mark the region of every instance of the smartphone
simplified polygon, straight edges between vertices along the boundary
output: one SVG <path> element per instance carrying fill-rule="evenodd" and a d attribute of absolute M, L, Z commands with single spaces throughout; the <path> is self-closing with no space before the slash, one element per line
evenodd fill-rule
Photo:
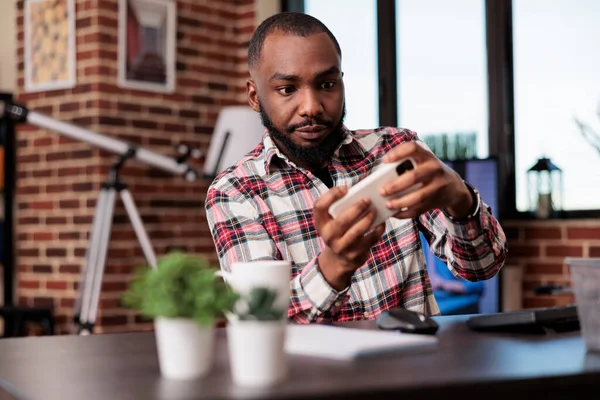
<path fill-rule="evenodd" d="M 392 196 L 381 196 L 378 191 L 385 183 L 390 182 L 406 172 L 414 169 L 416 164 L 413 158 L 407 158 L 393 163 L 384 163 L 376 168 L 371 174 L 350 188 L 345 196 L 333 203 L 328 210 L 330 215 L 334 218 L 357 202 L 359 199 L 368 198 L 371 200 L 371 208 L 365 212 L 375 209 L 377 214 L 370 228 L 375 227 L 397 212 L 399 210 L 391 210 L 386 207 L 386 203 L 389 199 L 401 197 L 414 191 L 421 187 L 421 183 L 416 184 L 403 191 Z"/>

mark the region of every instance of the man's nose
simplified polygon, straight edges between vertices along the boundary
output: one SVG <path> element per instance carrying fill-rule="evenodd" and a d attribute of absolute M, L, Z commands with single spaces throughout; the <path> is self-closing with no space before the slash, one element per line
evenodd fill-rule
<path fill-rule="evenodd" d="M 301 97 L 301 101 L 300 105 L 299 110 L 300 115 L 304 117 L 315 117 L 323 115 L 324 109 L 321 100 L 317 92 L 313 90 L 304 90 Z"/>

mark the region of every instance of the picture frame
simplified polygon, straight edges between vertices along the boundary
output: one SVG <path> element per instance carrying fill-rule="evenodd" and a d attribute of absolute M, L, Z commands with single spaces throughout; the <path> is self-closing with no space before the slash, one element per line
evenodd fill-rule
<path fill-rule="evenodd" d="M 29 92 L 46 91 L 73 88 L 76 84 L 76 56 L 75 33 L 75 0 L 25 0 L 24 7 L 24 91 Z"/>
<path fill-rule="evenodd" d="M 161 93 L 171 93 L 175 91 L 176 52 L 176 36 L 177 6 L 173 0 L 119 0 L 118 60 L 118 87 Z"/>

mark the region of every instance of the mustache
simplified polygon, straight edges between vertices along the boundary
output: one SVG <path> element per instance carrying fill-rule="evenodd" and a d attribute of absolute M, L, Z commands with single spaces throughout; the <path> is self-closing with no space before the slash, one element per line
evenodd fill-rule
<path fill-rule="evenodd" d="M 296 130 L 305 127 L 315 125 L 321 125 L 325 126 L 330 129 L 333 127 L 333 121 L 331 120 L 327 120 L 319 118 L 314 118 L 310 119 L 307 119 L 300 123 L 295 124 L 287 126 L 287 133 L 291 133 Z"/>

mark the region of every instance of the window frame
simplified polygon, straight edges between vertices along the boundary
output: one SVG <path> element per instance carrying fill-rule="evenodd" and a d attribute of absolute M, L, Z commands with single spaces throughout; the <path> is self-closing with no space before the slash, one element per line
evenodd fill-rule
<path fill-rule="evenodd" d="M 485 17 L 487 56 L 488 85 L 489 156 L 498 159 L 498 192 L 504 200 L 499 202 L 498 219 L 525 220 L 533 220 L 537 219 L 533 213 L 525 211 L 518 211 L 516 203 L 516 181 L 515 148 L 513 55 L 512 0 L 485 0 Z M 379 113 L 380 125 L 397 126 L 397 106 L 398 102 L 397 85 L 397 71 L 395 1 L 385 0 L 377 0 L 378 38 L 378 51 Z M 576 210 L 560 211 L 554 219 L 591 219 L 600 218 L 600 208 L 591 210 Z M 304 12 L 304 0 L 281 0 L 281 11 Z"/>

